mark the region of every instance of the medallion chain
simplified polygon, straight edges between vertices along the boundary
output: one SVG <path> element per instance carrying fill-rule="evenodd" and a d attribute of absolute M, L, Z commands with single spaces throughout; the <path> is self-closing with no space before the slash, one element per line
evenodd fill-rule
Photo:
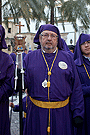
<path fill-rule="evenodd" d="M 48 80 L 47 84 L 48 90 L 48 100 L 50 103 L 49 93 L 50 81 L 51 70 L 52 70 L 54 64 L 58 53 L 58 49 L 57 48 L 56 53 L 54 59 L 51 66 L 50 70 L 49 71 L 49 67 L 43 52 L 42 51 L 42 55 L 46 64 L 48 71 Z M 50 107 L 49 110 L 49 118 L 48 125 L 47 129 L 48 135 L 50 135 Z"/>
<path fill-rule="evenodd" d="M 87 74 L 87 75 L 90 80 L 90 76 L 84 63 L 83 64 L 83 65 Z"/>

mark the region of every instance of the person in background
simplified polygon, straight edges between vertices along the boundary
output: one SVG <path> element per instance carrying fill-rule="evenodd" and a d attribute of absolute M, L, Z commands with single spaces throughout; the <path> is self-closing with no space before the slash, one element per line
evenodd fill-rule
<path fill-rule="evenodd" d="M 12 58 L 15 66 L 16 64 L 16 52 L 12 52 L 10 55 Z"/>
<path fill-rule="evenodd" d="M 13 61 L 10 55 L 2 51 L 2 49 L 7 49 L 7 46 L 5 40 L 5 30 L 3 26 L 1 24 L 0 27 L 0 135 L 10 135 L 10 129 L 9 114 L 9 98 L 12 94 L 14 89 L 14 67 L 15 69 Z"/>
<path fill-rule="evenodd" d="M 23 60 L 26 55 L 28 53 L 26 47 L 24 51 L 22 54 Z"/>
<path fill-rule="evenodd" d="M 84 110 L 84 103 L 82 90 L 81 85 L 79 78 L 74 61 L 71 55 L 66 51 L 64 51 L 63 47 L 63 43 L 60 34 L 59 30 L 56 26 L 49 24 L 45 24 L 47 25 L 41 25 L 35 36 L 34 40 L 34 44 L 35 43 L 41 46 L 41 49 L 38 49 L 27 54 L 24 60 L 25 76 L 25 86 L 28 90 L 28 93 L 30 97 L 30 101 L 28 105 L 27 112 L 25 128 L 23 135 L 27 135 L 74 135 L 74 132 L 73 127 L 81 124 L 83 120 Z"/>
<path fill-rule="evenodd" d="M 77 69 L 80 79 L 82 86 L 84 101 L 84 109 L 85 107 L 84 119 L 83 126 L 82 126 L 77 134 L 80 135 L 90 135 L 90 34 L 82 34 L 84 33 L 80 34 L 80 35 L 77 41 L 74 52 L 74 58 Z"/>
<path fill-rule="evenodd" d="M 23 107 L 22 111 L 24 112 L 23 121 L 23 130 L 24 128 L 26 117 L 27 109 L 28 103 L 30 100 L 29 96 L 28 95 L 27 90 L 25 90 L 26 95 L 27 94 L 22 100 L 22 107 Z M 10 102 L 9 106 L 12 107 L 14 112 L 19 112 L 19 105 L 14 105 L 14 103 L 12 102 Z"/>
<path fill-rule="evenodd" d="M 28 53 L 31 53 L 32 51 L 33 50 L 29 50 Z"/>
<path fill-rule="evenodd" d="M 26 53 L 27 55 L 28 52 L 26 48 L 25 47 L 24 53 Z"/>
<path fill-rule="evenodd" d="M 67 51 L 73 58 L 73 53 L 72 52 L 69 48 L 64 39 L 62 39 L 62 42 L 64 51 Z"/>
<path fill-rule="evenodd" d="M 73 53 L 74 53 L 74 50 L 75 46 L 73 45 L 68 45 L 69 50 Z"/>

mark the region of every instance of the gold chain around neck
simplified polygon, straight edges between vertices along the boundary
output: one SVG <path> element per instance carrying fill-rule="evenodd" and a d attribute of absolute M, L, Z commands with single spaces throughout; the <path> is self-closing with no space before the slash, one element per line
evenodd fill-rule
<path fill-rule="evenodd" d="M 47 84 L 48 90 L 48 100 L 50 103 L 49 93 L 50 81 L 51 70 L 52 70 L 54 63 L 56 59 L 58 53 L 58 49 L 57 48 L 56 53 L 54 59 L 51 66 L 50 70 L 49 71 L 49 67 L 43 52 L 42 50 L 42 55 L 46 64 L 48 71 L 48 80 Z M 50 135 L 50 107 L 49 110 L 49 118 L 48 125 L 47 129 L 48 135 Z"/>
<path fill-rule="evenodd" d="M 49 73 L 50 72 L 51 72 L 53 66 L 56 58 L 57 57 L 58 49 L 56 50 L 56 54 L 52 63 L 50 70 L 49 71 L 49 67 L 45 57 L 43 51 L 42 52 L 43 57 L 47 67 Z"/>
<path fill-rule="evenodd" d="M 83 64 L 83 65 L 87 74 L 87 75 L 90 80 L 90 76 L 84 63 Z"/>
<path fill-rule="evenodd" d="M 56 53 L 54 59 L 51 66 L 50 70 L 49 71 L 49 67 L 45 57 L 43 52 L 42 50 L 42 55 L 46 64 L 48 71 L 48 80 L 47 84 L 48 90 L 48 100 L 50 100 L 49 97 L 49 91 L 50 83 L 50 79 L 51 71 L 53 67 L 55 61 L 58 53 L 58 49 L 57 48 Z"/>

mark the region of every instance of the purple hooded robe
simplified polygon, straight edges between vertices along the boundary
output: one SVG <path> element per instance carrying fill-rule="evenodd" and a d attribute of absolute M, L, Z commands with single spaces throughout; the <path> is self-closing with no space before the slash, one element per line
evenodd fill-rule
<path fill-rule="evenodd" d="M 90 34 L 84 34 L 82 33 L 79 37 L 79 38 L 76 44 L 74 52 L 74 58 L 75 62 L 78 72 L 82 86 L 83 93 L 84 99 L 84 103 L 85 109 L 84 118 L 83 127 L 81 127 L 81 130 L 80 128 L 79 133 L 76 134 L 80 135 L 90 135 L 90 79 L 88 77 L 84 67 L 83 64 L 84 63 L 86 67 L 89 74 L 90 76 L 90 60 L 89 62 L 88 58 L 85 58 L 82 53 L 80 47 L 84 42 L 89 41 L 90 41 Z"/>
<path fill-rule="evenodd" d="M 10 130 L 9 115 L 9 97 L 12 95 L 13 91 L 13 87 L 14 71 L 14 66 L 13 61 L 10 55 L 2 51 L 2 49 L 6 49 L 7 47 L 6 43 L 4 37 L 5 39 L 5 31 L 3 27 L 3 26 L 0 25 L 0 34 L 1 38 L 0 47 L 0 135 L 10 135 Z"/>
<path fill-rule="evenodd" d="M 63 50 L 62 49 L 62 44 L 60 34 L 58 29 L 56 26 L 49 24 L 45 25 L 42 25 L 36 35 L 34 39 L 34 41 L 38 40 L 39 35 L 42 31 L 47 30 L 53 31 L 53 32 L 57 33 L 59 37 L 58 40 L 58 49 L 59 47 L 58 53 L 51 72 L 50 81 L 51 82 L 49 94 L 50 94 L 50 101 L 53 102 L 59 101 L 63 101 L 69 97 L 70 97 L 70 99 L 69 103 L 65 106 L 60 108 L 54 109 L 52 108 L 50 112 L 50 135 L 74 135 L 72 118 L 73 119 L 77 116 L 81 116 L 83 119 L 84 109 L 83 94 L 82 92 L 81 85 L 76 68 L 76 67 L 71 55 L 67 52 Z M 37 100 L 44 101 L 48 101 L 48 89 L 46 86 L 45 89 L 42 85 L 43 81 L 48 78 L 47 71 L 47 67 L 43 58 L 41 51 L 41 48 L 30 53 L 26 56 L 24 61 L 25 67 L 25 84 L 28 89 L 28 95 Z M 48 109 L 44 108 L 41 108 L 35 105 L 34 105 L 31 100 L 29 105 L 28 103 L 26 122 L 25 128 L 24 135 L 47 135 L 48 117 Z M 44 53 L 46 59 L 50 69 L 51 65 L 51 64 L 55 56 L 55 53 Z M 66 65 L 64 68 L 58 64 L 60 64 L 60 62 Z"/>
<path fill-rule="evenodd" d="M 16 54 L 15 53 L 11 53 L 10 56 L 12 57 L 14 64 L 15 66 L 16 64 Z"/>

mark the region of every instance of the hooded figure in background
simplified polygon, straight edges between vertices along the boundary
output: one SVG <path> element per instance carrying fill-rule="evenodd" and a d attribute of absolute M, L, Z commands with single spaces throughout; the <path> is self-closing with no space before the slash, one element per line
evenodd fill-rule
<path fill-rule="evenodd" d="M 15 66 L 16 64 L 16 54 L 14 52 L 9 55 L 12 57 L 14 64 Z"/>
<path fill-rule="evenodd" d="M 25 76 L 25 85 L 28 91 L 28 93 L 30 97 L 30 103 L 28 104 L 26 121 L 24 135 L 74 135 L 74 132 L 73 127 L 78 125 L 82 122 L 84 113 L 84 106 L 83 95 L 81 87 L 81 84 L 78 75 L 74 61 L 71 55 L 66 51 L 64 51 L 63 47 L 63 43 L 58 29 L 56 26 L 49 24 L 45 24 L 47 25 L 41 25 L 35 36 L 34 41 L 34 43 L 36 43 L 41 46 L 40 49 L 38 49 L 27 54 L 24 60 Z"/>
<path fill-rule="evenodd" d="M 10 130 L 9 115 L 9 98 L 12 94 L 13 93 L 14 77 L 14 66 L 13 61 L 10 55 L 2 51 L 2 49 L 7 49 L 7 46 L 5 40 L 5 31 L 2 25 L 0 25 L 0 135 L 10 135 Z"/>
<path fill-rule="evenodd" d="M 84 110 L 85 108 L 84 119 L 83 126 L 79 128 L 81 129 L 77 131 L 80 131 L 76 134 L 81 135 L 90 135 L 90 34 L 84 34 L 82 33 L 79 37 L 79 38 L 76 44 L 74 52 L 74 58 L 75 62 L 78 72 L 82 86 L 84 101 L 84 107 L 85 105 Z"/>

